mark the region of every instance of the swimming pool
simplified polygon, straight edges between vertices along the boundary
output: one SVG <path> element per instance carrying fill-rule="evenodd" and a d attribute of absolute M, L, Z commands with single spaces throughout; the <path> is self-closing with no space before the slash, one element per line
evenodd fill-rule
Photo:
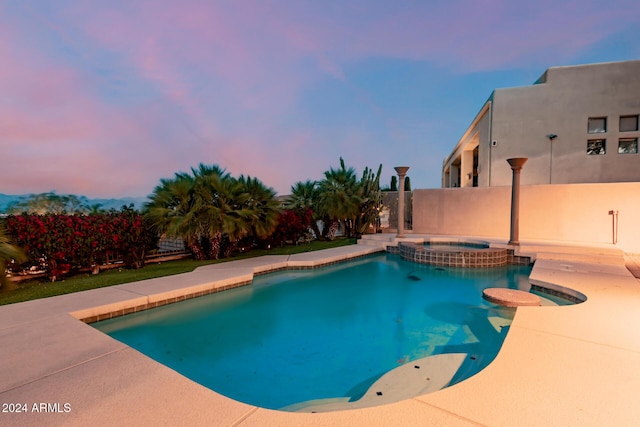
<path fill-rule="evenodd" d="M 201 384 L 233 399 L 267 408 L 278 409 L 310 400 L 344 397 L 357 401 L 385 373 L 418 359 L 442 353 L 463 353 L 469 355 L 453 375 L 451 383 L 459 382 L 484 368 L 496 355 L 504 339 L 514 311 L 497 307 L 481 299 L 485 287 L 505 287 L 528 290 L 529 267 L 511 266 L 492 269 L 456 269 L 419 265 L 402 260 L 399 256 L 385 254 L 314 270 L 277 272 L 257 277 L 252 285 L 93 324 L 97 328 Z"/>

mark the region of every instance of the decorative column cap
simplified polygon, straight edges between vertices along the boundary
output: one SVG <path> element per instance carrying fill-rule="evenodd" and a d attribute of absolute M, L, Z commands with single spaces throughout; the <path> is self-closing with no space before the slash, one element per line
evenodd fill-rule
<path fill-rule="evenodd" d="M 407 166 L 398 166 L 394 168 L 398 175 L 406 175 L 406 174 L 409 169 L 409 167 Z"/>
<path fill-rule="evenodd" d="M 507 161 L 510 165 L 513 170 L 517 170 L 521 169 L 528 159 L 523 157 L 521 158 L 511 158 L 507 159 Z"/>

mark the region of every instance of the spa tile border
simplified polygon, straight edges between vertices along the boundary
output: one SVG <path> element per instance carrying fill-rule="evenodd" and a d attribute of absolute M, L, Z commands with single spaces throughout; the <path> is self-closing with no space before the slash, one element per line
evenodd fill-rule
<path fill-rule="evenodd" d="M 388 245 L 386 250 L 387 252 L 387 253 L 399 255 L 400 253 L 400 251 L 399 246 L 392 246 Z"/>
<path fill-rule="evenodd" d="M 398 244 L 400 256 L 405 260 L 414 262 L 420 264 L 432 265 L 440 267 L 477 268 L 486 268 L 501 267 L 508 264 L 525 265 L 531 265 L 531 261 L 529 257 L 515 256 L 512 250 L 501 248 L 477 248 L 471 247 L 468 249 L 431 249 L 420 244 L 406 242 L 402 242 Z M 455 244 L 459 245 L 459 241 L 451 244 Z"/>
<path fill-rule="evenodd" d="M 397 247 L 387 246 L 387 253 L 399 254 L 405 260 L 417 263 L 442 267 L 469 268 L 489 268 L 500 267 L 508 265 L 517 265 L 528 266 L 532 265 L 531 258 L 526 256 L 516 256 L 513 249 L 501 248 L 492 248 L 482 244 L 471 243 L 468 249 L 452 248 L 451 250 L 444 248 L 433 249 L 421 244 L 409 242 L 400 242 Z M 458 246 L 462 242 L 443 242 L 437 241 L 438 246 Z"/>

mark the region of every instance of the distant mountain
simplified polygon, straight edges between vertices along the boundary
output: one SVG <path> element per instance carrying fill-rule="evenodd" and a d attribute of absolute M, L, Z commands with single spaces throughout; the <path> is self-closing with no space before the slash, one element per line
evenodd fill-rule
<path fill-rule="evenodd" d="M 100 204 L 102 209 L 108 210 L 112 209 L 119 210 L 123 205 L 126 206 L 133 204 L 135 209 L 139 210 L 143 207 L 144 203 L 148 201 L 148 197 L 124 197 L 126 198 L 113 199 L 88 199 L 91 205 Z"/>
<path fill-rule="evenodd" d="M 10 204 L 14 202 L 19 200 L 21 197 L 25 197 L 27 195 L 9 195 L 1 194 L 0 192 L 0 213 L 4 213 Z"/>
<path fill-rule="evenodd" d="M 140 210 L 148 199 L 147 197 L 126 197 L 124 198 L 113 198 L 109 199 L 93 198 L 87 198 L 88 204 L 90 205 L 100 204 L 101 209 L 108 210 L 113 209 L 120 210 L 123 205 L 126 206 L 133 204 L 135 209 Z M 9 205 L 20 200 L 21 198 L 30 196 L 29 194 L 19 195 L 8 195 L 0 193 L 0 213 L 5 213 Z"/>

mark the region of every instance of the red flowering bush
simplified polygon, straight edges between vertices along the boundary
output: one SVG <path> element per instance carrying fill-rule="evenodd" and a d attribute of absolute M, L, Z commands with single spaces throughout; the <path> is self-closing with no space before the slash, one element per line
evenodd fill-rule
<path fill-rule="evenodd" d="M 141 215 L 132 209 L 124 208 L 119 212 L 98 213 L 87 215 L 48 214 L 43 215 L 31 214 L 11 215 L 6 218 L 7 233 L 13 238 L 17 245 L 23 248 L 29 259 L 27 266 L 37 265 L 43 267 L 52 281 L 73 270 L 89 268 L 101 265 L 113 259 L 122 259 L 126 266 L 140 268 L 144 262 L 145 251 L 154 248 L 157 243 L 157 238 L 144 223 Z"/>
<path fill-rule="evenodd" d="M 309 232 L 313 220 L 312 209 L 303 209 L 301 210 L 284 210 L 279 215 L 277 227 L 273 234 L 267 239 L 269 244 L 274 245 L 283 245 L 285 242 L 290 241 L 294 243 L 297 243 L 299 239 Z"/>

